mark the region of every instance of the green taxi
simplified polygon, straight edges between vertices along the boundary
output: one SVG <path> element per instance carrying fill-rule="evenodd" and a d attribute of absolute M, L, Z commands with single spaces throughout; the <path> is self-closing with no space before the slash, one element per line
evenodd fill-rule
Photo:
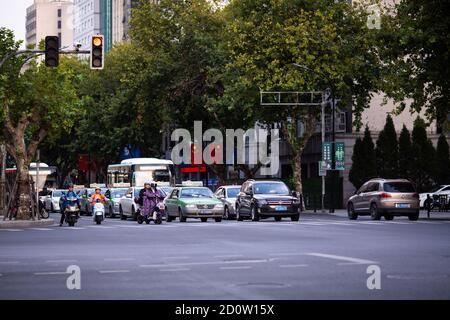
<path fill-rule="evenodd" d="M 224 206 L 220 200 L 216 198 L 212 191 L 208 188 L 204 187 L 175 187 L 165 201 L 165 208 L 167 215 L 167 223 L 179 217 L 180 222 L 186 222 L 186 218 L 192 218 L 201 219 L 202 222 L 206 222 L 208 218 L 213 218 L 217 222 L 221 222 L 224 210 Z"/>

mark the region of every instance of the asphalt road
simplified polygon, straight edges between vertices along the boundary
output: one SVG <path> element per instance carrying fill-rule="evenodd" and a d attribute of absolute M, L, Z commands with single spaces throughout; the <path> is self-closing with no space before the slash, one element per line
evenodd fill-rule
<path fill-rule="evenodd" d="M 415 223 L 403 218 L 397 218 L 393 221 L 371 221 L 367 216 L 351 222 L 344 217 L 315 214 L 303 214 L 300 222 L 266 220 L 262 222 L 248 222 L 224 221 L 220 223 L 190 220 L 186 223 L 174 222 L 157 225 L 139 225 L 135 222 L 109 218 L 100 226 L 95 226 L 90 217 L 83 217 L 75 228 L 53 226 L 42 228 L 19 230 L 0 230 L 0 299 L 234 299 L 450 299 L 450 217 L 437 214 L 430 220 L 422 218 Z M 69 276 L 66 269 L 71 265 L 79 266 L 81 274 L 81 290 L 68 290 L 66 283 Z M 368 270 L 374 265 L 380 268 L 381 288 L 369 290 L 367 286 Z"/>

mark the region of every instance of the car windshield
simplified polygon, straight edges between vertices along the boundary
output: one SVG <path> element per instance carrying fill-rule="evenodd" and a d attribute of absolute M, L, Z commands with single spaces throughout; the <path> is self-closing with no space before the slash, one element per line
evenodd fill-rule
<path fill-rule="evenodd" d="M 407 182 L 392 182 L 388 183 L 384 183 L 384 191 L 388 192 L 397 193 L 410 193 L 415 192 L 415 190 L 412 184 Z"/>
<path fill-rule="evenodd" d="M 128 189 L 116 189 L 111 191 L 111 197 L 114 198 L 120 198 L 125 195 L 125 194 L 127 190 Z"/>
<path fill-rule="evenodd" d="M 236 198 L 238 193 L 239 193 L 240 189 L 241 188 L 238 187 L 234 188 L 228 188 L 227 191 L 227 197 L 230 198 Z"/>
<path fill-rule="evenodd" d="M 58 190 L 59 191 L 53 191 L 52 196 L 53 197 L 61 197 L 62 195 L 62 191 Z"/>
<path fill-rule="evenodd" d="M 257 194 L 266 194 L 285 195 L 289 195 L 289 190 L 285 184 L 283 183 L 258 183 L 254 184 L 254 193 Z"/>
<path fill-rule="evenodd" d="M 207 188 L 186 188 L 181 190 L 181 198 L 192 198 L 205 197 L 212 198 L 213 196 L 213 194 L 211 190 Z"/>

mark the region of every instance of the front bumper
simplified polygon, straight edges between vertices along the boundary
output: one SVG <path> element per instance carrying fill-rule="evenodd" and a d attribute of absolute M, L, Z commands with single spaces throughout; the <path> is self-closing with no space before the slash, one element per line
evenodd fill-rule
<path fill-rule="evenodd" d="M 211 209 L 185 208 L 183 211 L 184 216 L 190 218 L 221 218 L 223 215 L 223 209 Z"/>
<path fill-rule="evenodd" d="M 291 204 L 293 205 L 289 205 L 283 206 L 287 208 L 284 210 L 277 210 L 275 205 L 263 205 L 258 208 L 258 212 L 260 215 L 275 216 L 290 216 L 299 214 L 299 204 Z"/>

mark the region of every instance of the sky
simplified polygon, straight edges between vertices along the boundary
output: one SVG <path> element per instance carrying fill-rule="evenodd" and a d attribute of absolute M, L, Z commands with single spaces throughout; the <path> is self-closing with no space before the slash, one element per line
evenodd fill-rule
<path fill-rule="evenodd" d="M 25 40 L 25 32 L 26 8 L 33 4 L 34 0 L 0 0 L 0 27 L 6 27 L 14 31 L 17 40 Z"/>

